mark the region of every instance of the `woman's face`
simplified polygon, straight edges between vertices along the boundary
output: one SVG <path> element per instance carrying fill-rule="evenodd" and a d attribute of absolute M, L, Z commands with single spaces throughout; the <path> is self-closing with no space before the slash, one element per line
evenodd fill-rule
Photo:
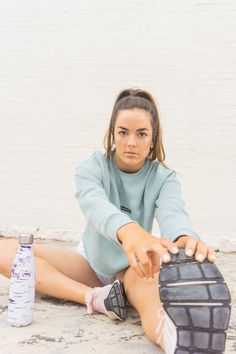
<path fill-rule="evenodd" d="M 119 168 L 123 171 L 129 173 L 137 172 L 144 165 L 146 157 L 149 153 L 152 142 L 152 138 L 153 132 L 152 133 L 151 114 L 145 110 L 139 109 L 130 109 L 128 110 L 123 110 L 119 112 L 115 123 L 114 132 L 114 140 L 116 147 L 115 154 L 116 162 Z"/>

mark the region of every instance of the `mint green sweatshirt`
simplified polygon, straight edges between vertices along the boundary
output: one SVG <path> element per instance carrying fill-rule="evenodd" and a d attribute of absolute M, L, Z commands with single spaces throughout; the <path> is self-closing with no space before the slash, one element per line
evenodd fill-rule
<path fill-rule="evenodd" d="M 183 235 L 193 236 L 198 239 L 199 237 L 192 227 L 189 217 L 184 207 L 185 203 L 182 198 L 181 189 L 174 170 L 167 169 L 161 162 L 146 160 L 144 165 L 137 173 L 124 173 L 118 167 L 113 156 L 107 160 L 101 151 L 96 151 L 91 157 L 84 161 L 77 167 L 75 172 L 76 190 L 75 196 L 78 200 L 82 211 L 87 220 L 87 224 L 82 236 L 86 255 L 91 267 L 97 272 L 106 276 L 111 276 L 124 269 L 128 266 L 128 261 L 122 246 L 117 237 L 117 229 L 131 222 L 136 222 L 147 231 L 151 233 L 154 217 L 156 217 L 162 237 L 174 241 L 178 236 Z"/>

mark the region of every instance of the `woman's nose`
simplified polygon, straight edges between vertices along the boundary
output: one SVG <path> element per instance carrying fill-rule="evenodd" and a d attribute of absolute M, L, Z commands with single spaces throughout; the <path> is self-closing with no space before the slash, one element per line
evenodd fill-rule
<path fill-rule="evenodd" d="M 128 139 L 128 146 L 135 146 L 136 145 L 136 141 L 135 137 L 134 137 L 130 135 Z"/>

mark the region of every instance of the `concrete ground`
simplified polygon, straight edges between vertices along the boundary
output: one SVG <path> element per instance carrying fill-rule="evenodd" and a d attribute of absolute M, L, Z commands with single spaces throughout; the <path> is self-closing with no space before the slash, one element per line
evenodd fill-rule
<path fill-rule="evenodd" d="M 83 354 L 90 353 L 113 354 L 119 354 L 123 352 L 137 354 L 161 354 L 162 352 L 159 347 L 149 341 L 143 333 L 138 315 L 133 309 L 129 308 L 128 313 L 128 319 L 124 322 L 112 321 L 102 314 L 88 315 L 87 316 L 85 306 L 70 302 L 64 301 L 37 294 L 34 309 L 34 321 L 30 326 L 18 328 L 10 327 L 7 322 L 8 288 L 9 284 L 9 280 L 0 275 L 0 354 L 32 354 L 36 353 L 45 354 L 54 354 L 58 353 L 66 354 L 79 353 Z M 217 254 L 217 264 L 226 280 L 230 289 L 232 298 L 232 311 L 225 354 L 232 354 L 236 352 L 236 253 L 220 253 Z M 35 240 L 38 243 L 46 243 L 65 248 L 74 249 L 77 245 L 67 242 Z"/>

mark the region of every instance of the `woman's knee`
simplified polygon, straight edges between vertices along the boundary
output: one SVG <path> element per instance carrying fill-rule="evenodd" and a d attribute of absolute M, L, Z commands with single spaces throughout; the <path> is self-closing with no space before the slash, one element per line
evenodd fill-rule
<path fill-rule="evenodd" d="M 137 287 L 146 291 L 146 289 L 157 289 L 158 283 L 158 276 L 156 275 L 155 274 L 154 278 L 146 279 L 145 277 L 141 277 L 138 275 L 136 273 L 130 266 L 124 273 L 122 278 L 124 282 L 127 287 L 132 289 Z"/>
<path fill-rule="evenodd" d="M 16 240 L 18 239 L 13 238 L 9 238 L 1 237 L 0 240 L 0 252 L 4 252 L 3 253 L 9 250 L 17 250 L 19 245 L 18 241 Z"/>
<path fill-rule="evenodd" d="M 156 276 L 152 279 L 148 280 L 146 278 L 142 278 L 136 274 L 134 270 L 130 266 L 126 271 L 123 277 L 123 281 L 126 294 L 129 301 L 136 309 L 143 311 L 147 307 L 148 307 L 152 304 L 159 305 L 160 301 L 158 294 L 158 276 Z"/>
<path fill-rule="evenodd" d="M 0 273 L 5 276 L 9 277 L 11 273 L 11 269 L 13 261 L 19 245 L 16 239 L 9 238 L 11 239 L 4 238 L 0 238 Z"/>

